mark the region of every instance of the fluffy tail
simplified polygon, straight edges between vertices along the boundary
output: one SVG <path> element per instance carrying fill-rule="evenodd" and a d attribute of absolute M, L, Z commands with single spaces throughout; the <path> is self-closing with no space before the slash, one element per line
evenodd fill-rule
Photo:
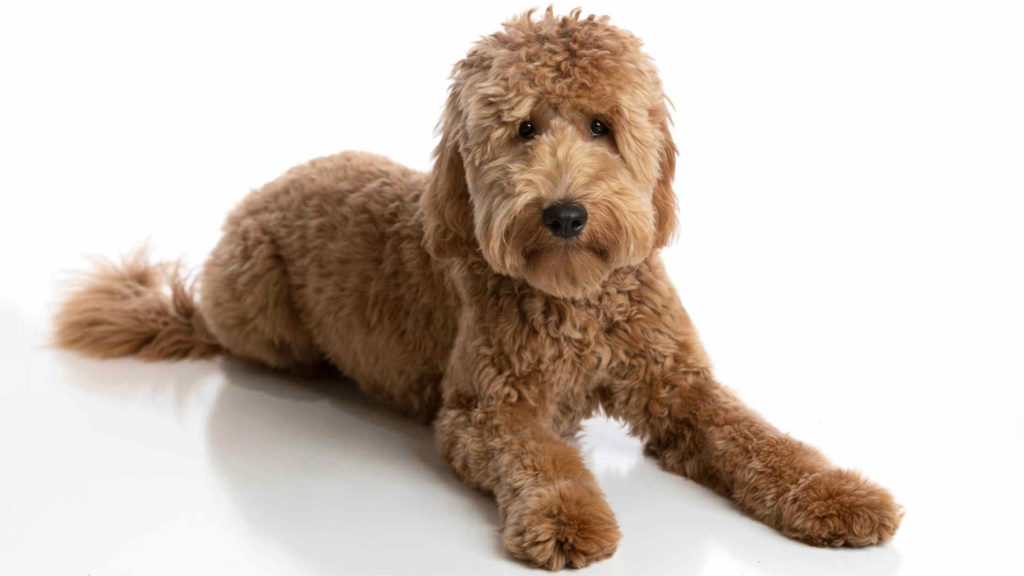
<path fill-rule="evenodd" d="M 120 264 L 107 261 L 97 262 L 94 270 L 82 278 L 80 284 L 74 287 L 55 316 L 57 345 L 99 358 L 135 355 L 148 361 L 211 357 L 224 351 L 210 332 L 195 301 L 194 286 L 182 275 L 180 264 L 175 262 L 150 263 L 146 249 L 142 249 L 124 258 Z"/>

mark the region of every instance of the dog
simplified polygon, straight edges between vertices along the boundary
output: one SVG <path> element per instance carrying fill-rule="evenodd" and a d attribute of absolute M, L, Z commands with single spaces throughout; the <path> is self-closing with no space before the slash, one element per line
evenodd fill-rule
<path fill-rule="evenodd" d="M 614 515 L 571 439 L 584 419 L 600 410 L 626 423 L 663 468 L 708 486 L 784 535 L 818 546 L 866 546 L 893 537 L 903 514 L 889 492 L 854 472 L 838 468 L 816 450 L 776 430 L 715 380 L 707 356 L 658 256 L 678 225 L 673 181 L 676 155 L 667 103 L 657 71 L 635 36 L 610 24 L 607 17 L 555 16 L 550 8 L 540 17 L 529 11 L 478 41 L 454 69 L 431 173 L 420 173 L 369 153 L 349 152 L 312 160 L 252 193 L 232 211 L 196 285 L 186 280 L 174 263 L 150 263 L 144 252 L 98 268 L 71 291 L 56 316 L 56 340 L 61 346 L 98 357 L 135 355 L 147 360 L 199 358 L 225 353 L 283 370 L 314 372 L 330 366 L 359 382 L 362 390 L 410 416 L 432 424 L 440 453 L 465 483 L 494 495 L 500 513 L 502 543 L 511 555 L 545 568 L 581 567 L 612 555 L 621 537 Z"/>

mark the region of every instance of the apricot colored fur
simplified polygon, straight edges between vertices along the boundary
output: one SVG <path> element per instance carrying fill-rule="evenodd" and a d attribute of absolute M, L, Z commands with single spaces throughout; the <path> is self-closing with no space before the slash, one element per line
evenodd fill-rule
<path fill-rule="evenodd" d="M 666 469 L 712 487 L 756 518 L 797 539 L 822 546 L 871 545 L 892 536 L 903 514 L 888 492 L 853 472 L 837 469 L 816 450 L 777 431 L 715 380 L 702 345 L 664 270 L 657 251 L 670 240 L 676 223 L 672 183 L 676 153 L 660 79 L 637 38 L 600 18 L 556 17 L 549 11 L 539 20 L 526 13 L 478 42 L 454 70 L 432 174 L 419 173 L 372 154 L 347 152 L 299 166 L 245 199 L 226 220 L 223 237 L 204 266 L 197 305 L 188 287 L 164 265 L 149 265 L 139 256 L 120 266 L 104 265 L 69 297 L 56 319 L 60 344 L 99 357 L 138 354 L 146 359 L 198 357 L 225 352 L 283 369 L 312 370 L 326 361 L 358 381 L 363 389 L 409 415 L 434 424 L 439 451 L 466 483 L 492 493 L 500 507 L 502 542 L 511 554 L 550 569 L 582 566 L 613 554 L 620 536 L 615 517 L 576 448 L 567 441 L 598 408 L 627 423 Z M 568 241 L 548 233 L 539 215 L 545 206 L 568 198 L 586 206 L 590 218 L 581 235 Z M 592 137 L 589 126 L 595 117 L 612 128 L 608 136 Z M 517 126 L 528 119 L 536 126 L 533 140 L 520 139 Z"/>

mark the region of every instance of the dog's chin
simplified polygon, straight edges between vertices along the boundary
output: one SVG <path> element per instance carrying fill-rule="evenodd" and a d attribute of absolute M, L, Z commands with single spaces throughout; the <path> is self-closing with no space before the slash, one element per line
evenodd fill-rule
<path fill-rule="evenodd" d="M 588 297 L 598 292 L 614 269 L 605 250 L 599 247 L 585 247 L 565 244 L 532 251 L 524 254 L 521 276 L 533 287 L 549 295 L 559 298 L 579 299 Z"/>

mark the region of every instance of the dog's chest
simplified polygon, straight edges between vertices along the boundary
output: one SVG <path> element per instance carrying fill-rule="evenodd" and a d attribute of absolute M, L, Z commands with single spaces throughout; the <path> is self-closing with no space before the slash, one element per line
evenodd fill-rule
<path fill-rule="evenodd" d="M 609 290 L 596 297 L 585 301 L 558 299 L 533 291 L 521 294 L 515 299 L 514 313 L 500 324 L 502 333 L 498 335 L 498 341 L 508 344 L 505 351 L 514 357 L 513 362 L 528 370 L 541 370 L 556 378 L 564 374 L 566 386 L 587 388 L 586 383 L 598 381 L 622 356 L 632 356 L 632 350 L 622 350 L 623 346 L 633 346 L 621 334 L 633 332 L 631 326 L 637 314 L 636 307 L 629 292 Z"/>

